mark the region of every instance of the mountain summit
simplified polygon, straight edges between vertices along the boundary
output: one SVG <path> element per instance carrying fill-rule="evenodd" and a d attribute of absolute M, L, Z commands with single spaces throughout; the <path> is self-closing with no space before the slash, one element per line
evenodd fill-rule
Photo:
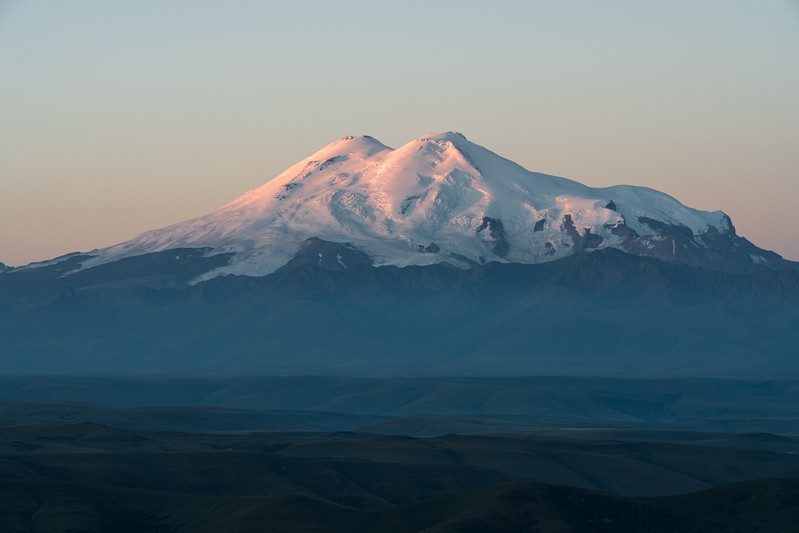
<path fill-rule="evenodd" d="M 532 172 L 470 141 L 457 131 L 425 135 L 394 150 L 369 136 L 341 138 L 294 165 L 270 181 L 205 216 L 142 234 L 131 240 L 99 251 L 82 265 L 86 268 L 128 257 L 178 248 L 203 248 L 208 255 L 230 254 L 229 261 L 195 278 L 200 281 L 226 274 L 260 276 L 270 274 L 287 264 L 300 251 L 336 268 L 348 268 L 343 252 L 348 250 L 376 265 L 402 266 L 447 263 L 462 268 L 489 262 L 543 263 L 577 253 L 611 247 L 633 254 L 721 270 L 738 271 L 781 268 L 786 262 L 777 254 L 760 249 L 737 235 L 729 217 L 721 211 L 709 212 L 689 208 L 672 197 L 652 189 L 625 185 L 596 189 L 568 179 Z M 317 250 L 313 243 L 335 243 L 341 246 Z"/>

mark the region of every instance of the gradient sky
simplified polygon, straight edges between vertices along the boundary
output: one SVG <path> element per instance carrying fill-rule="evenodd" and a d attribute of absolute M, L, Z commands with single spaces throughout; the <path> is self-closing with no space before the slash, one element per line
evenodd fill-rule
<path fill-rule="evenodd" d="M 0 0 L 0 261 L 14 265 L 121 242 L 143 231 L 207 213 L 345 134 L 369 134 L 394 147 L 432 131 L 455 130 L 530 169 L 568 177 L 595 186 L 628 183 L 666 191 L 692 207 L 728 212 L 740 233 L 758 245 L 799 261 L 799 66 L 799 1 L 503 1 L 216 1 Z"/>

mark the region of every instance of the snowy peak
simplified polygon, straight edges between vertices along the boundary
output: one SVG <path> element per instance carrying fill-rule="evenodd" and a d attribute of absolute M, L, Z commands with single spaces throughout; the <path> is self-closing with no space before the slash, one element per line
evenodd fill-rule
<path fill-rule="evenodd" d="M 652 189 L 624 185 L 595 189 L 571 180 L 532 172 L 468 140 L 463 134 L 451 131 L 424 135 L 394 150 L 371 136 L 346 136 L 331 143 L 272 179 L 208 215 L 142 234 L 130 241 L 103 250 L 83 266 L 88 267 L 129 256 L 178 248 L 203 248 L 211 254 L 232 254 L 229 264 L 200 276 L 197 281 L 225 274 L 266 275 L 279 269 L 301 253 L 308 255 L 308 242 L 338 244 L 377 265 L 424 265 L 444 262 L 463 268 L 490 261 L 538 263 L 592 250 L 610 247 L 665 260 L 732 270 L 744 270 L 779 264 L 782 259 L 736 236 L 731 221 L 722 211 L 708 212 L 689 208 L 672 197 Z"/>
<path fill-rule="evenodd" d="M 447 142 L 457 146 L 464 145 L 467 143 L 471 144 L 463 133 L 452 131 L 446 131 L 448 132 L 434 133 L 418 138 L 413 142 Z"/>
<path fill-rule="evenodd" d="M 377 153 L 384 151 L 389 151 L 392 149 L 385 145 L 375 138 L 368 135 L 353 136 L 347 135 L 331 143 L 312 155 L 309 159 L 318 158 L 324 159 L 341 155 L 349 155 L 367 158 Z"/>

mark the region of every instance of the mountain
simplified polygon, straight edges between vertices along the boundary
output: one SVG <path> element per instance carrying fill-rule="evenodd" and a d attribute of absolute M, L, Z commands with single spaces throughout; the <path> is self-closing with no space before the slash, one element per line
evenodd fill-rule
<path fill-rule="evenodd" d="M 205 255 L 230 254 L 227 262 L 197 276 L 194 282 L 228 274 L 259 276 L 275 272 L 301 251 L 332 268 L 349 268 L 352 263 L 307 239 L 348 245 L 350 258 L 380 266 L 401 266 L 445 263 L 464 268 L 493 261 L 532 264 L 545 262 L 596 249 L 613 248 L 666 261 L 731 271 L 749 271 L 784 268 L 790 264 L 775 253 L 760 249 L 738 235 L 729 217 L 721 211 L 709 212 L 692 209 L 656 190 L 626 185 L 595 189 L 568 179 L 531 172 L 453 132 L 426 135 L 393 150 L 370 136 L 345 137 L 327 146 L 256 189 L 205 216 L 142 234 L 127 242 L 94 252 L 81 263 L 84 269 L 129 257 L 173 249 L 201 249 Z"/>
<path fill-rule="evenodd" d="M 532 173 L 452 132 L 422 137 L 394 151 L 370 137 L 345 137 L 297 164 L 273 180 L 208 215 L 140 235 L 131 241 L 89 253 L 76 253 L 0 273 L 0 373 L 151 373 L 403 375 L 534 375 L 759 377 L 799 377 L 799 271 L 794 264 L 739 237 L 725 213 L 696 211 L 655 190 L 629 186 L 594 189 L 566 179 Z"/>

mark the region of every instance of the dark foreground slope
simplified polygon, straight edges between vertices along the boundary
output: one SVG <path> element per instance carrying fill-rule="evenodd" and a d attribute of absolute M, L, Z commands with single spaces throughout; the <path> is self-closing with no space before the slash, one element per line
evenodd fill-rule
<path fill-rule="evenodd" d="M 481 489 L 405 503 L 381 511 L 362 511 L 308 496 L 254 497 L 182 495 L 93 486 L 50 483 L 39 485 L 21 483 L 10 490 L 0 490 L 4 501 L 0 523 L 8 533 L 48 533 L 65 531 L 129 533 L 147 532 L 162 533 L 175 532 L 214 533 L 219 531 L 256 532 L 270 531 L 359 532 L 559 532 L 602 532 L 705 533 L 709 532 L 742 533 L 794 533 L 799 525 L 796 509 L 799 504 L 799 479 L 747 482 L 678 498 L 631 499 L 569 487 L 522 482 L 503 484 Z"/>
<path fill-rule="evenodd" d="M 651 434 L 647 440 L 505 436 L 485 437 L 454 436 L 426 439 L 347 433 L 279 433 L 219 434 L 119 429 L 95 423 L 32 422 L 0 423 L 0 530 L 9 532 L 110 531 L 198 532 L 227 531 L 672 531 L 795 531 L 799 523 L 799 455 L 766 451 L 755 447 L 731 448 L 706 444 L 661 442 Z"/>
<path fill-rule="evenodd" d="M 77 373 L 94 372 L 326 374 L 351 375 L 496 375 L 543 374 L 644 376 L 799 377 L 799 272 L 792 269 L 746 273 L 716 272 L 605 250 L 538 265 L 488 263 L 465 271 L 445 266 L 373 268 L 366 263 L 335 271 L 298 259 L 270 276 L 255 278 L 228 276 L 190 286 L 186 281 L 227 258 L 223 256 L 206 257 L 198 249 L 134 257 L 74 273 L 81 255 L 37 268 L 0 273 L 0 371 L 7 373 Z"/>
<path fill-rule="evenodd" d="M 201 532 L 206 531 L 681 531 L 795 531 L 799 524 L 799 388 L 796 381 L 739 381 L 704 379 L 635 380 L 600 378 L 414 378 L 270 377 L 229 378 L 14 376 L 0 378 L 0 532 L 103 531 Z"/>

